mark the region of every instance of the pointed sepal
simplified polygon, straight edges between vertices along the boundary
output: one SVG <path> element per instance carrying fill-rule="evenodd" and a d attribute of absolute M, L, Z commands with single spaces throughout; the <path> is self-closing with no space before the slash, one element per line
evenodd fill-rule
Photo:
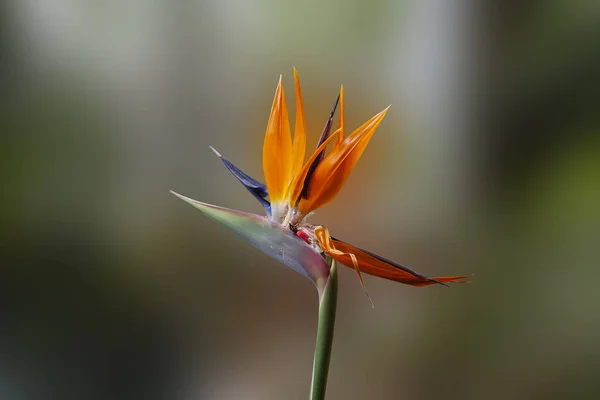
<path fill-rule="evenodd" d="M 457 276 L 437 277 L 429 278 L 413 270 L 370 252 L 360 249 L 340 240 L 332 238 L 329 235 L 327 228 L 320 226 L 315 228 L 315 236 L 321 249 L 329 256 L 342 264 L 355 269 L 360 275 L 360 272 L 413 286 L 426 286 L 434 284 L 440 284 L 446 286 L 446 283 L 468 283 L 463 280 L 469 276 Z"/>

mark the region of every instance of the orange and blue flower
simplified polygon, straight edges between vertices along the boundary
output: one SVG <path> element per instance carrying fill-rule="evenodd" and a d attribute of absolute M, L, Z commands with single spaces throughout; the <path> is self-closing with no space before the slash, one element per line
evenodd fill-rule
<path fill-rule="evenodd" d="M 245 173 L 213 149 L 225 166 L 265 208 L 266 217 L 223 208 L 202 203 L 177 194 L 181 198 L 228 227 L 260 250 L 279 260 L 312 280 L 320 291 L 325 285 L 329 272 L 325 257 L 329 257 L 355 270 L 364 287 L 361 272 L 414 286 L 425 286 L 433 284 L 463 283 L 466 276 L 453 276 L 429 278 L 387 259 L 334 238 L 325 227 L 311 224 L 306 220 L 313 211 L 331 202 L 340 191 L 390 107 L 376 114 L 349 135 L 345 136 L 344 115 L 344 91 L 342 87 L 319 139 L 317 148 L 305 162 L 306 128 L 302 95 L 298 74 L 294 68 L 296 118 L 292 137 L 285 95 L 281 77 L 276 90 L 267 126 L 263 147 L 263 169 L 266 184 L 261 183 Z M 339 126 L 332 133 L 333 119 L 338 106 L 340 111 Z"/>

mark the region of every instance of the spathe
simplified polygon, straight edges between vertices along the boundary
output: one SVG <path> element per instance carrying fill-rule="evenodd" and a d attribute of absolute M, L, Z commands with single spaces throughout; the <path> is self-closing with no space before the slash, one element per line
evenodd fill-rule
<path fill-rule="evenodd" d="M 297 236 L 288 228 L 270 220 L 265 217 L 241 211 L 229 209 L 200 202 L 172 191 L 171 193 L 194 207 L 210 218 L 222 224 L 256 248 L 288 266 L 297 272 L 311 280 L 315 284 L 320 294 L 324 288 L 329 276 L 329 268 L 325 260 L 319 253 Z"/>

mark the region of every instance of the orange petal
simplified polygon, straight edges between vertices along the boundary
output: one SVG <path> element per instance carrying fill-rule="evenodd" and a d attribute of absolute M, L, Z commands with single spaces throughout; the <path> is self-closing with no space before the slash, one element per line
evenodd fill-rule
<path fill-rule="evenodd" d="M 349 175 L 368 144 L 370 139 L 383 119 L 389 107 L 375 115 L 350 135 L 338 146 L 333 149 L 317 167 L 309 183 L 310 193 L 307 199 L 301 199 L 298 205 L 298 210 L 303 214 L 307 214 L 311 211 L 324 205 L 331 201 L 340 191 Z"/>
<path fill-rule="evenodd" d="M 294 68 L 295 91 L 296 97 L 296 106 L 295 125 L 292 149 L 292 176 L 294 175 L 302 168 L 305 155 L 306 143 L 306 130 L 304 110 L 300 83 L 296 69 Z"/>
<path fill-rule="evenodd" d="M 468 276 L 459 276 L 439 277 L 429 278 L 407 268 L 391 262 L 380 257 L 377 257 L 344 242 L 336 239 L 331 239 L 328 234 L 326 228 L 318 227 L 315 230 L 315 236 L 322 250 L 329 256 L 342 264 L 350 267 L 354 265 L 353 259 L 355 259 L 361 272 L 386 279 L 395 281 L 414 286 L 426 286 L 438 283 L 448 282 L 459 283 L 466 283 L 462 280 Z M 338 250 L 332 252 L 332 249 Z"/>
<path fill-rule="evenodd" d="M 279 81 L 276 91 L 266 131 L 263 147 L 263 170 L 267 187 L 271 202 L 277 202 L 281 201 L 285 198 L 291 175 L 292 159 L 292 145 L 288 114 L 282 82 L 281 75 Z"/>
<path fill-rule="evenodd" d="M 307 161 L 304 165 L 302 169 L 296 174 L 290 187 L 290 194 L 289 198 L 292 206 L 299 201 L 302 190 L 304 186 L 304 182 L 311 165 L 314 161 L 330 142 L 339 135 L 341 131 L 338 129 L 325 140 L 315 151 Z"/>
<path fill-rule="evenodd" d="M 338 261 L 342 259 L 346 260 L 346 256 L 348 256 L 352 264 L 344 264 L 349 267 L 352 266 L 355 270 L 360 283 L 364 291 L 372 306 L 374 307 L 373 301 L 371 299 L 366 288 L 361 272 L 357 258 L 352 254 L 346 254 L 341 251 L 336 249 L 326 227 L 321 226 L 316 227 L 314 232 L 321 248 L 328 256 Z"/>

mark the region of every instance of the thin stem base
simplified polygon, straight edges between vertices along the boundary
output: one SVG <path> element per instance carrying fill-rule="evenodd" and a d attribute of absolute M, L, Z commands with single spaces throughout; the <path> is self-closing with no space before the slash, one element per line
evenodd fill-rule
<path fill-rule="evenodd" d="M 330 275 L 319 300 L 319 312 L 317 334 L 315 353 L 314 358 L 310 400 L 324 400 L 325 396 L 334 332 L 337 301 L 338 285 L 337 268 L 335 260 L 329 259 L 330 267 Z"/>

